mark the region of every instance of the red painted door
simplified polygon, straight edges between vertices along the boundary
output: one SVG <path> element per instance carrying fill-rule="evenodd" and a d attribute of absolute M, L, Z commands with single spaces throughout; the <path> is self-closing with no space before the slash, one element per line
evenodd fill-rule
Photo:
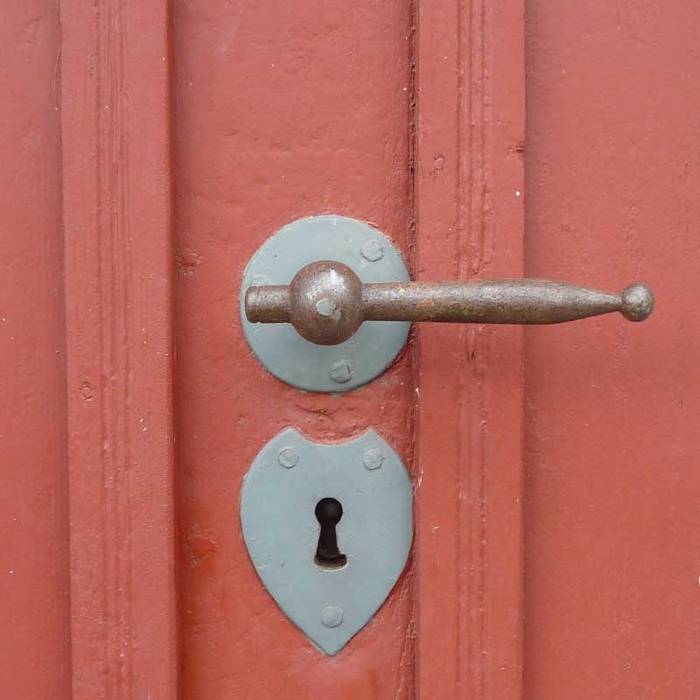
<path fill-rule="evenodd" d="M 106 0 L 52 3 L 36 0 L 8 9 L 2 28 L 0 222 L 0 337 L 2 494 L 0 592 L 0 698 L 70 698 L 354 698 L 700 698 L 699 475 L 700 319 L 695 298 L 700 279 L 700 92 L 700 8 L 689 0 L 671 3 L 422 0 L 348 3 Z M 295 218 L 335 212 L 373 223 L 399 246 L 415 280 L 544 276 L 616 291 L 635 278 L 650 282 L 657 294 L 657 311 L 641 326 L 612 315 L 550 328 L 421 325 L 393 366 L 373 383 L 340 397 L 300 392 L 271 377 L 248 351 L 237 315 L 242 269 L 267 236 Z M 242 479 L 259 449 L 286 425 L 326 442 L 348 439 L 371 427 L 385 437 L 409 466 L 415 493 L 415 540 L 406 569 L 378 615 L 336 657 L 325 657 L 287 620 L 259 582 L 242 540 L 238 510 Z"/>

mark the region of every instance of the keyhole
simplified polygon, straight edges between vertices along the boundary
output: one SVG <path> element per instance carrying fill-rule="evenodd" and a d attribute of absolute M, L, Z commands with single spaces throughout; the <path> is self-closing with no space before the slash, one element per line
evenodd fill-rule
<path fill-rule="evenodd" d="M 326 569 L 335 569 L 343 567 L 347 561 L 347 557 L 338 550 L 336 527 L 343 514 L 342 504 L 334 498 L 323 498 L 316 504 L 315 515 L 321 526 L 317 549 L 314 561 L 319 566 Z"/>

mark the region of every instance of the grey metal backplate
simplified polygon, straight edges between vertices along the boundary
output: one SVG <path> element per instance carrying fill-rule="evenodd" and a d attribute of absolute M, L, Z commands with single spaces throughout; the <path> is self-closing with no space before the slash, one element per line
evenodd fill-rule
<path fill-rule="evenodd" d="M 339 261 L 349 266 L 363 282 L 409 281 L 409 275 L 399 252 L 382 233 L 361 221 L 336 215 L 323 215 L 300 219 L 285 226 L 268 239 L 253 256 L 244 273 L 240 298 L 240 315 L 245 336 L 253 352 L 266 369 L 283 381 L 303 390 L 321 392 L 345 392 L 369 382 L 385 370 L 404 346 L 410 326 L 409 322 L 365 322 L 354 336 L 343 343 L 333 346 L 316 345 L 302 338 L 290 324 L 252 324 L 244 317 L 244 293 L 250 285 L 288 284 L 303 266 L 317 260 Z"/>
<path fill-rule="evenodd" d="M 244 479 L 241 498 L 241 524 L 246 545 L 260 579 L 287 617 L 304 632 L 319 649 L 330 656 L 337 653 L 371 618 L 387 597 L 404 568 L 413 539 L 412 484 L 400 457 L 373 429 L 348 442 L 331 444 L 315 443 L 289 427 L 268 442 L 258 455 Z M 327 569 L 314 562 L 321 528 L 314 513 L 317 503 L 324 498 L 335 498 L 342 504 L 343 514 L 336 527 L 338 548 L 348 559 L 343 568 Z"/>

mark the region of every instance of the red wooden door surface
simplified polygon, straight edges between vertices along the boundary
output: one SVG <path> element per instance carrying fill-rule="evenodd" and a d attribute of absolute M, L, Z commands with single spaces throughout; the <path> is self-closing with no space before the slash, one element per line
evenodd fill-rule
<path fill-rule="evenodd" d="M 0 334 L 2 506 L 0 513 L 0 698 L 308 698 L 681 698 L 700 698 L 700 625 L 698 571 L 700 319 L 695 299 L 700 280 L 700 8 L 689 0 L 670 3 L 423 0 L 349 3 L 106 0 L 51 3 L 35 0 L 9 7 L 0 26 L 0 138 L 4 166 L 0 175 Z M 239 280 L 250 257 L 271 233 L 297 217 L 333 212 L 369 221 L 393 238 L 417 280 L 540 276 L 613 289 L 642 278 L 657 291 L 657 310 L 640 326 L 609 316 L 550 328 L 422 325 L 393 366 L 375 382 L 341 397 L 300 392 L 272 378 L 249 352 L 238 319 Z M 414 483 L 416 535 L 407 568 L 377 616 L 336 657 L 325 657 L 288 621 L 260 584 L 243 543 L 238 515 L 241 480 L 262 444 L 289 425 L 320 441 L 343 440 L 375 427 L 405 459 Z"/>

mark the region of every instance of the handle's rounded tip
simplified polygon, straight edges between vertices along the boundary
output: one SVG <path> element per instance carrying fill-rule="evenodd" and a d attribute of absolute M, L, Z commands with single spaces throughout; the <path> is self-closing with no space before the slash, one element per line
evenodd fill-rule
<path fill-rule="evenodd" d="M 637 322 L 642 321 L 649 317 L 654 307 L 654 295 L 652 289 L 647 285 L 643 283 L 635 283 L 624 289 L 621 295 L 622 301 L 621 313 L 629 320 Z"/>

